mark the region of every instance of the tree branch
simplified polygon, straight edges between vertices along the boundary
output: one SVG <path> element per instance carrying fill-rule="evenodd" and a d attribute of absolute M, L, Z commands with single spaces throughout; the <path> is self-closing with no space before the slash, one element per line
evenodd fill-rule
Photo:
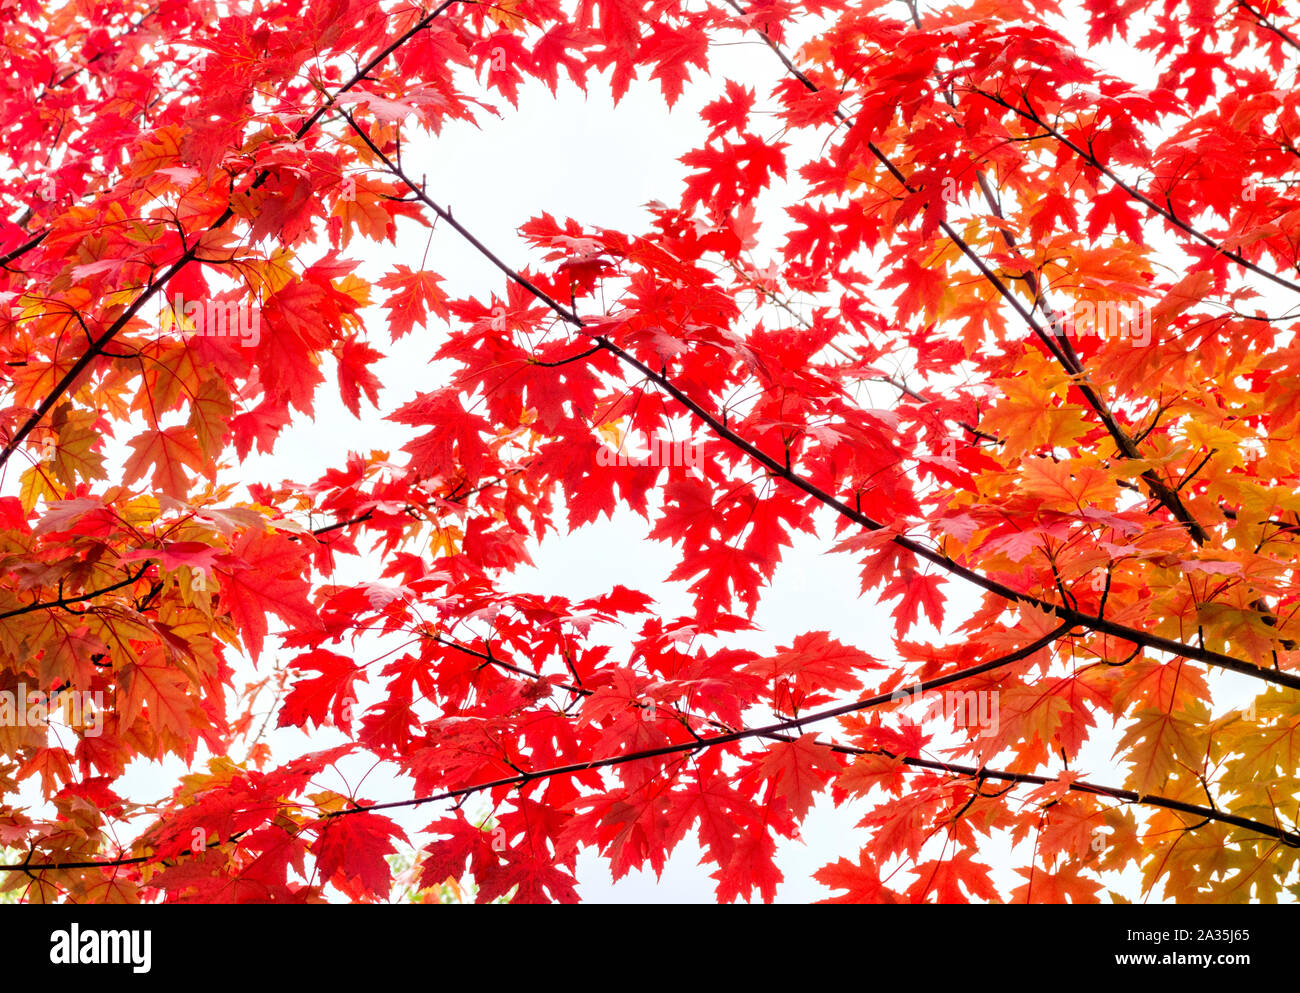
<path fill-rule="evenodd" d="M 899 701 L 896 692 L 880 694 L 801 717 L 684 742 L 584 762 L 568 763 L 416 798 L 354 806 L 321 815 L 312 825 L 340 817 L 418 806 L 433 802 L 464 797 L 502 787 L 521 786 L 559 776 L 616 766 L 628 762 L 690 752 L 756 738 L 790 741 L 789 731 L 802 731 L 804 726 Z M 1179 812 L 1249 830 L 1292 847 L 1300 847 L 1300 834 L 1266 823 L 1160 796 L 1077 780 L 1067 784 L 1070 790 Z M 912 767 L 983 780 L 1042 785 L 1058 782 L 1058 778 L 970 766 L 895 754 L 883 749 L 868 749 L 832 744 L 823 746 L 848 754 L 876 754 L 897 759 Z M 910 686 L 909 693 L 924 693 L 1027 658 L 1064 636 L 1070 625 L 1063 625 L 1012 653 Z M 112 867 L 153 861 L 154 856 L 135 856 L 119 859 L 0 866 L 0 871 L 48 871 Z M 243 831 L 226 839 L 225 844 L 238 840 Z M 195 854 L 187 849 L 180 856 Z"/>
<path fill-rule="evenodd" d="M 592 331 L 576 314 L 553 299 L 523 275 L 511 268 L 425 193 L 398 164 L 386 155 L 349 115 L 345 115 L 352 127 L 390 172 L 510 279 L 552 310 L 561 319 L 582 332 L 669 394 L 717 435 L 745 453 L 764 468 L 850 520 L 872 531 L 887 530 L 887 525 L 872 518 L 804 479 L 781 459 L 773 458 L 728 427 L 723 421 L 686 395 L 666 374 L 659 373 L 599 333 Z M 1012 603 L 1026 603 L 1073 626 L 1082 626 L 1157 650 L 1291 688 L 1300 689 L 1300 675 L 1266 668 L 1225 654 L 1131 628 L 1060 603 L 1027 594 L 992 579 L 903 534 L 891 534 L 891 542 L 938 567 Z"/>
<path fill-rule="evenodd" d="M 160 279 L 151 283 L 131 304 L 90 346 L 72 365 L 42 402 L 0 450 L 0 468 L 4 465 L 27 436 L 46 416 L 107 346 L 150 299 L 190 262 L 195 260 L 199 247 L 198 241 L 168 267 Z M 301 140 L 334 105 L 338 98 L 360 84 L 370 72 L 455 3 L 474 3 L 478 0 L 446 0 L 401 35 L 360 69 L 305 120 L 295 133 L 295 141 Z M 228 207 L 207 229 L 215 232 L 236 215 L 233 207 Z M 257 189 L 272 173 L 267 170 L 260 170 L 249 189 Z"/>

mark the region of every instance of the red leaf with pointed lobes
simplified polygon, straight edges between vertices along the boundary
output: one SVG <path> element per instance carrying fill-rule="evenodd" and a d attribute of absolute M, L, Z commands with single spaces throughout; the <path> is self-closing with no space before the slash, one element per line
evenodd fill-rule
<path fill-rule="evenodd" d="M 188 495 L 191 485 L 190 472 L 200 474 L 208 470 L 208 464 L 193 433 L 183 426 L 147 430 L 129 443 L 134 452 L 124 465 L 123 484 L 129 484 L 149 472 L 152 486 L 168 495 L 181 500 Z"/>
<path fill-rule="evenodd" d="M 741 133 L 745 130 L 754 102 L 754 91 L 732 80 L 727 80 L 725 88 L 726 96 L 708 104 L 701 110 L 701 115 L 711 128 L 709 136 L 710 140 L 720 137 L 731 129 Z"/>
<path fill-rule="evenodd" d="M 386 300 L 384 306 L 389 312 L 389 327 L 392 340 L 396 341 L 412 331 L 416 324 L 424 325 L 428 314 L 432 313 L 444 320 L 450 320 L 446 294 L 440 287 L 441 277 L 432 272 L 421 270 L 414 271 L 402 264 L 397 264 L 393 272 L 379 280 L 377 285 L 393 291 Z"/>
<path fill-rule="evenodd" d="M 989 868 L 963 855 L 921 863 L 914 866 L 911 871 L 917 874 L 918 880 L 906 891 L 906 898 L 913 903 L 928 902 L 932 899 L 941 904 L 965 904 L 976 900 L 997 901 L 999 895 L 989 879 Z"/>
<path fill-rule="evenodd" d="M 359 398 L 363 393 L 372 405 L 378 405 L 378 393 L 382 383 L 369 367 L 383 357 L 382 353 L 361 341 L 349 340 L 342 345 L 339 361 L 339 383 L 340 393 L 345 406 L 355 416 L 360 416 Z"/>
<path fill-rule="evenodd" d="M 828 632 L 810 632 L 796 638 L 790 647 L 781 649 L 778 654 L 750 665 L 745 670 L 763 678 L 771 688 L 775 705 L 781 709 L 803 709 L 831 699 L 829 691 L 859 690 L 863 684 L 856 672 L 881 668 L 881 663 L 870 655 L 830 637 Z"/>
<path fill-rule="evenodd" d="M 367 675 L 353 660 L 324 649 L 317 650 L 295 657 L 290 664 L 293 669 L 320 672 L 319 677 L 299 679 L 282 702 L 277 727 L 293 726 L 304 727 L 308 720 L 319 727 L 332 712 L 334 725 L 346 733 L 351 733 L 351 712 L 357 701 L 352 695 L 354 681 L 366 681 Z"/>
<path fill-rule="evenodd" d="M 892 597 L 902 588 L 902 598 L 892 613 L 897 622 L 899 635 L 906 635 L 917 622 L 919 611 L 923 609 L 928 620 L 936 627 L 942 626 L 944 611 L 944 601 L 940 591 L 944 581 L 942 576 L 913 573 L 907 576 L 896 579 L 885 588 L 882 597 Z"/>
<path fill-rule="evenodd" d="M 319 834 L 310 849 L 317 859 L 317 867 L 323 880 L 331 881 L 375 899 L 382 899 L 390 894 L 392 883 L 392 871 L 386 857 L 394 853 L 394 840 L 408 841 L 406 834 L 400 826 L 382 814 L 366 813 L 332 817 L 321 824 Z"/>
<path fill-rule="evenodd" d="M 268 630 L 266 613 L 273 613 L 289 624 L 308 631 L 322 629 L 320 619 L 307 597 L 308 585 L 304 578 L 304 546 L 282 534 L 250 530 L 244 532 L 217 568 L 222 601 L 239 630 L 250 654 L 255 658 L 259 655 Z"/>
<path fill-rule="evenodd" d="M 856 864 L 844 858 L 817 871 L 813 876 L 817 881 L 833 890 L 847 891 L 821 901 L 826 903 L 871 904 L 889 904 L 902 902 L 897 895 L 881 882 L 877 866 L 872 862 L 869 849 L 863 849 Z"/>
<path fill-rule="evenodd" d="M 742 835 L 730 859 L 711 875 L 717 882 L 717 899 L 724 904 L 742 898 L 748 901 L 756 890 L 761 900 L 770 902 L 775 899 L 778 885 L 784 880 L 784 875 L 775 863 L 776 842 L 762 825 Z"/>
<path fill-rule="evenodd" d="M 675 104 L 690 76 L 688 67 L 691 63 L 702 69 L 707 69 L 708 38 L 703 32 L 693 28 L 675 29 L 657 23 L 648 39 L 643 42 L 637 58 L 655 63 L 651 78 L 660 80 L 666 103 L 670 108 Z"/>
<path fill-rule="evenodd" d="M 1017 872 L 1027 880 L 1013 891 L 1011 897 L 1012 903 L 1037 903 L 1058 904 L 1077 903 L 1093 904 L 1101 902 L 1098 894 L 1101 888 L 1098 883 L 1082 875 L 1073 866 L 1063 865 L 1049 871 L 1039 867 L 1017 868 Z"/>
<path fill-rule="evenodd" d="M 790 743 L 779 743 L 771 746 L 766 756 L 757 766 L 757 771 L 768 783 L 773 795 L 784 800 L 796 820 L 801 819 L 812 805 L 815 794 L 821 791 L 842 767 L 842 761 L 827 746 L 817 743 L 816 733 L 807 733 Z"/>

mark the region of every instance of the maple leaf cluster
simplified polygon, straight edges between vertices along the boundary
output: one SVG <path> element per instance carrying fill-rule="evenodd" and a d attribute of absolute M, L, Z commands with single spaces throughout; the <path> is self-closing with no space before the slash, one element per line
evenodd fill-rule
<path fill-rule="evenodd" d="M 922 12 L 916 3 L 630 0 L 411 3 L 407 0 L 124 0 L 94 5 L 16 0 L 4 9 L 0 254 L 0 846 L 10 853 L 0 886 L 32 902 L 387 900 L 396 856 L 411 848 L 418 892 L 472 880 L 477 901 L 575 901 L 578 853 L 595 848 L 618 880 L 696 841 L 719 901 L 774 899 L 784 876 L 776 861 L 819 799 L 865 811 L 816 878 L 838 902 L 1096 902 L 1121 898 L 1118 878 L 1136 868 L 1143 895 L 1196 902 L 1295 898 L 1300 711 L 1294 556 L 1300 529 L 1300 353 L 1289 330 L 1299 267 L 1300 94 L 1277 86 L 1300 60 L 1300 23 L 1284 5 L 1086 1 L 1083 23 L 1066 21 L 1055 3 L 980 0 Z M 653 86 L 670 108 L 705 93 L 678 183 L 628 232 L 538 210 L 517 220 L 528 264 L 506 263 L 403 163 L 403 147 L 517 108 L 523 90 L 628 92 Z M 518 588 L 532 549 L 619 514 L 668 550 L 691 612 L 670 617 L 650 592 L 618 586 L 582 600 Z M 865 605 L 886 604 L 893 635 L 889 658 L 866 653 L 843 631 L 814 630 L 764 645 L 755 615 L 798 539 L 853 561 Z M 329 452 L 320 478 L 277 482 L 245 471 L 334 398 L 351 416 L 401 432 L 393 451 Z M 454 240 L 500 274 L 488 299 L 466 295 L 423 261 L 376 266 L 377 247 Z M 439 371 L 430 388 L 400 395 L 379 374 L 385 357 L 415 341 Z M 173 757 L 187 770 L 163 800 L 123 796 L 128 768 Z M 404 792 L 374 798 L 321 785 L 342 763 L 384 767 Z M 759 44 L 768 74 L 730 80 L 710 71 L 720 45 Z M 632 436 L 693 441 L 691 460 L 603 458 Z M 286 760 L 266 744 L 267 726 L 339 742 Z M 85 701 L 79 720 L 27 720 L 34 696 Z M 1113 44 L 1141 53 L 1147 86 L 1105 67 Z M 412 805 L 438 811 L 419 833 L 394 818 Z M 981 853 L 998 844 L 1016 873 L 1003 877 Z"/>

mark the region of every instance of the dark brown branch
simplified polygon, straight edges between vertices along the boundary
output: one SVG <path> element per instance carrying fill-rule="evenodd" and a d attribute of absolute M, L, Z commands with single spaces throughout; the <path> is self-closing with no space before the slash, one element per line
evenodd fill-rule
<path fill-rule="evenodd" d="M 1288 33 L 1267 19 L 1264 14 L 1242 0 L 1237 0 L 1235 6 L 1245 10 L 1252 15 L 1255 23 L 1259 26 L 1277 35 L 1293 48 L 1300 52 L 1300 43 Z"/>
<path fill-rule="evenodd" d="M 1089 407 L 1095 412 L 1122 455 L 1129 460 L 1141 460 L 1141 453 L 1108 406 L 1086 379 L 1086 375 L 1066 336 L 1062 335 L 1059 342 L 1042 325 L 960 234 L 942 218 L 938 224 L 947 237 L 1017 313 L 1047 350 L 1073 379 L 1073 385 L 1080 391 Z M 1177 494 L 1161 479 L 1156 471 L 1148 468 L 1140 475 L 1155 499 L 1169 510 L 1200 545 L 1207 541 L 1208 535 L 1186 508 Z M 810 92 L 820 92 L 820 88 L 798 68 L 787 54 L 765 31 L 760 31 L 762 38 L 794 78 Z M 906 191 L 916 193 L 908 178 L 874 142 L 867 141 L 866 148 Z M 837 107 L 831 114 L 842 123 L 848 124 L 852 119 Z M 746 9 L 736 0 L 725 0 L 729 5 L 743 15 Z M 1036 294 L 1036 306 L 1042 299 L 1041 291 L 1031 282 Z M 985 194 L 992 199 L 981 175 Z"/>
<path fill-rule="evenodd" d="M 75 596 L 63 597 L 50 601 L 39 601 L 0 614 L 0 620 L 45 609 L 68 607 L 72 604 L 94 599 L 123 588 L 133 585 L 141 579 L 150 567 L 147 563 L 138 573 L 111 585 L 86 593 Z"/>
<path fill-rule="evenodd" d="M 350 117 L 346 118 L 371 151 L 424 203 L 475 247 L 490 263 L 552 310 L 560 319 L 578 329 L 669 394 L 721 438 L 742 451 L 769 471 L 857 524 L 874 531 L 885 530 L 886 526 L 801 477 L 782 459 L 775 459 L 729 428 L 724 422 L 685 394 L 667 375 L 657 372 L 603 336 L 591 331 L 577 315 L 554 300 L 526 277 L 511 268 L 433 200 L 402 169 L 377 147 L 367 133 Z M 922 543 L 898 533 L 889 539 L 900 547 L 950 573 L 1012 603 L 1027 603 L 1073 626 L 1082 626 L 1157 650 L 1300 690 L 1300 675 L 1261 667 L 1248 661 L 1128 627 L 1065 605 L 1018 591 L 961 564 Z"/>
<path fill-rule="evenodd" d="M 160 279 L 151 283 L 132 303 L 91 345 L 72 365 L 37 408 L 0 450 L 0 466 L 4 465 L 27 436 L 45 417 L 140 309 L 183 268 L 197 257 L 199 244 L 197 240 L 177 261 L 168 266 Z M 473 3 L 477 0 L 446 0 L 392 42 L 360 69 L 305 120 L 295 133 L 295 140 L 301 140 L 325 115 L 340 97 L 361 83 L 377 66 L 455 3 Z M 210 225 L 209 230 L 219 230 L 235 216 L 234 207 L 229 207 Z M 250 189 L 255 189 L 268 179 L 272 172 L 261 170 L 252 182 Z"/>
<path fill-rule="evenodd" d="M 802 731 L 804 726 L 895 702 L 899 699 L 896 691 L 760 727 L 741 730 L 604 758 L 528 771 L 478 784 L 411 799 L 353 806 L 321 815 L 316 824 L 338 817 L 418 806 L 433 802 L 460 798 L 500 787 L 522 786 L 558 776 L 610 767 L 634 761 L 696 751 L 756 738 L 789 741 L 791 731 Z M 1279 841 L 1291 847 L 1300 847 L 1300 833 L 1287 831 L 1277 826 L 1152 794 L 1146 794 L 1083 781 L 1072 781 L 1069 790 L 1145 805 L 1160 807 L 1239 827 Z M 847 754 L 877 754 L 901 760 L 905 765 L 983 780 L 988 779 L 1011 783 L 1043 785 L 1058 781 L 1052 777 L 969 766 L 894 754 L 887 751 L 826 744 L 830 749 Z M 1064 625 L 1010 654 L 908 687 L 910 693 L 927 692 L 1026 659 L 1065 635 L 1070 625 Z M 65 869 L 104 868 L 152 861 L 153 856 L 136 856 L 122 859 L 0 866 L 0 871 L 51 871 Z M 237 841 L 241 834 L 235 834 L 225 842 Z M 194 854 L 187 849 L 181 855 Z"/>
<path fill-rule="evenodd" d="M 1020 108 L 998 95 L 972 86 L 971 91 L 1031 122 L 1045 131 L 1089 165 L 1096 169 L 1131 198 L 1139 202 L 1177 228 L 1243 268 L 1255 273 L 1282 287 L 1300 293 L 1300 285 L 1251 261 L 1236 251 L 1224 248 L 1219 242 L 1176 215 L 1170 207 L 1162 206 L 1117 176 L 1112 170 L 1097 159 L 1093 152 L 1084 149 L 1046 122 L 1030 107 Z"/>

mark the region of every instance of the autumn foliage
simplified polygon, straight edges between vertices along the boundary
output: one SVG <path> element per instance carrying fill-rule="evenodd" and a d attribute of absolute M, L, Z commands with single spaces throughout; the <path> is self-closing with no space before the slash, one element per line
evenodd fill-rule
<path fill-rule="evenodd" d="M 28 901 L 384 901 L 395 887 L 389 856 L 415 848 L 415 888 L 462 887 L 480 901 L 574 901 L 578 852 L 595 848 L 618 879 L 696 840 L 719 901 L 774 899 L 783 876 L 775 857 L 820 799 L 864 811 L 815 875 L 837 902 L 1110 902 L 1126 877 L 1149 899 L 1226 902 L 1294 899 L 1300 849 L 1300 631 L 1294 549 L 1300 546 L 1300 354 L 1290 328 L 1300 289 L 1300 93 L 1282 86 L 1300 64 L 1300 25 L 1284 4 L 1089 0 L 1082 6 L 987 0 L 952 5 L 714 0 L 450 0 L 437 6 L 400 0 L 121 0 L 107 4 L 13 0 L 4 6 L 0 260 L 0 695 L 0 886 Z M 699 142 L 635 231 L 610 230 L 547 209 L 517 219 L 528 257 L 498 255 L 401 154 L 453 123 L 512 116 L 524 89 L 570 90 L 656 86 L 666 104 L 706 91 Z M 812 630 L 757 651 L 755 613 L 797 538 L 856 564 L 864 610 L 892 622 L 893 652 L 869 654 L 844 630 Z M 672 572 L 576 602 L 510 581 L 535 548 L 623 510 L 638 514 L 638 539 L 671 548 Z M 242 466 L 331 404 L 404 433 L 401 449 L 323 453 L 328 472 L 292 482 Z M 428 238 L 454 241 L 498 272 L 496 294 L 476 298 L 418 260 Z M 423 389 L 394 391 L 374 370 L 391 348 L 415 339 L 434 365 Z M 167 797 L 132 795 L 120 778 L 164 758 L 183 771 Z M 711 74 L 715 46 L 741 41 L 764 56 L 753 79 Z M 387 770 L 381 796 L 320 786 L 339 763 Z M 82 703 L 79 720 L 28 721 L 19 699 Z M 327 740 L 294 757 L 268 747 L 267 726 Z M 686 617 L 661 613 L 657 584 L 679 584 L 694 600 Z M 637 438 L 673 439 L 655 459 L 605 458 Z M 414 804 L 427 818 L 420 833 L 393 819 Z M 376 265 L 377 246 L 402 245 L 404 263 Z"/>

